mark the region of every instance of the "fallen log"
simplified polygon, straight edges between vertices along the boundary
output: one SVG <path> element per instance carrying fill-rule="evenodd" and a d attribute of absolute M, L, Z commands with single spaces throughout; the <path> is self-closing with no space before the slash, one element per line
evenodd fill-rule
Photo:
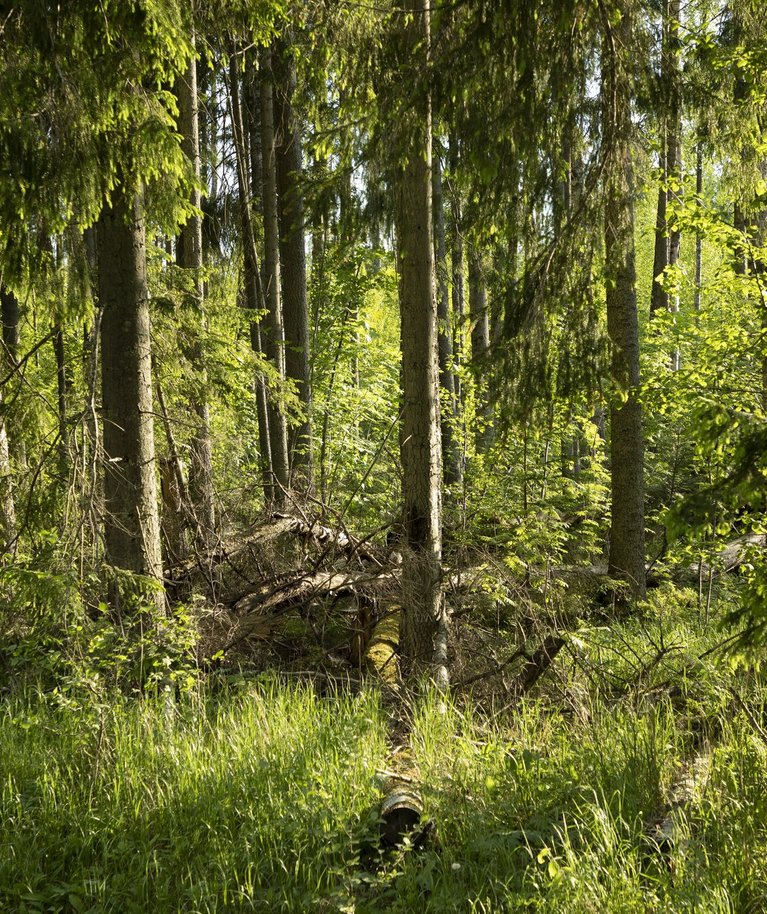
<path fill-rule="evenodd" d="M 265 586 L 237 601 L 233 608 L 234 627 L 223 649 L 224 654 L 247 639 L 260 639 L 268 637 L 283 616 L 290 610 L 309 605 L 318 600 L 338 598 L 351 595 L 357 600 L 358 631 L 360 613 L 368 611 L 369 605 L 374 598 L 376 584 L 380 587 L 390 584 L 388 571 L 377 575 L 364 572 L 334 572 L 330 571 L 304 575 L 271 587 Z"/>
<path fill-rule="evenodd" d="M 436 840 L 436 825 L 433 819 L 423 821 L 423 803 L 419 785 L 420 781 L 418 772 L 414 764 L 410 747 L 401 746 L 392 752 L 391 761 L 394 770 L 377 771 L 377 776 L 382 795 L 380 810 L 380 848 L 385 851 L 399 847 L 408 839 L 412 849 L 416 849 Z"/>
<path fill-rule="evenodd" d="M 390 688 L 397 690 L 399 685 L 399 672 L 398 655 L 400 626 L 402 609 L 399 604 L 390 604 L 387 611 L 381 614 L 372 630 L 365 652 L 365 664 L 368 670 L 372 673 L 384 684 Z"/>
<path fill-rule="evenodd" d="M 221 542 L 211 554 L 193 558 L 181 568 L 166 573 L 177 593 L 201 592 L 207 595 L 213 603 L 233 604 L 245 595 L 262 586 L 265 581 L 272 581 L 301 568 L 305 560 L 301 541 L 292 534 L 292 519 L 283 518 L 258 525 L 244 540 L 236 542 Z"/>
<path fill-rule="evenodd" d="M 699 561 L 686 566 L 685 573 L 689 578 L 690 582 L 697 582 L 700 577 L 712 575 L 716 572 L 727 573 L 737 572 L 748 560 L 750 551 L 756 547 L 766 547 L 767 539 L 764 535 L 749 534 L 737 538 L 728 543 L 714 554 L 712 562 Z"/>
<path fill-rule="evenodd" d="M 344 529 L 339 529 L 328 527 L 315 520 L 309 520 L 281 514 L 275 514 L 274 518 L 288 518 L 292 521 L 291 532 L 298 536 L 315 543 L 327 552 L 336 550 L 349 557 L 355 556 L 368 561 L 379 567 L 385 565 L 383 554 L 376 550 L 364 539 L 352 536 Z"/>
<path fill-rule="evenodd" d="M 242 597 L 234 605 L 235 613 L 242 614 L 256 612 L 263 613 L 289 607 L 322 597 L 332 597 L 346 593 L 357 593 L 376 584 L 386 583 L 391 576 L 386 572 L 377 575 L 366 572 L 340 571 L 320 571 L 295 578 L 273 587 L 265 586 Z"/>
<path fill-rule="evenodd" d="M 664 812 L 650 821 L 645 828 L 645 835 L 671 867 L 673 853 L 685 850 L 687 840 L 686 817 L 687 810 L 701 794 L 710 776 L 711 756 L 710 751 L 703 751 L 681 767 L 669 788 L 667 801 Z"/>
<path fill-rule="evenodd" d="M 519 647 L 503 660 L 496 660 L 491 667 L 467 677 L 455 684 L 454 689 L 463 689 L 494 676 L 502 674 L 520 660 L 524 661 L 520 666 L 508 691 L 518 698 L 530 691 L 551 666 L 565 643 L 565 639 L 557 631 L 548 635 L 532 654 L 526 645 Z"/>
<path fill-rule="evenodd" d="M 420 825 L 423 812 L 423 807 L 420 795 L 411 788 L 407 789 L 397 785 L 385 795 L 381 807 L 380 837 L 382 846 L 390 848 L 399 846 L 406 836 L 414 832 Z"/>

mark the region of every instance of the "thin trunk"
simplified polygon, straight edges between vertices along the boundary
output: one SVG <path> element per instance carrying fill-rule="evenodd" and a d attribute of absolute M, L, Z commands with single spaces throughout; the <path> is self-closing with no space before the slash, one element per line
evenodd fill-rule
<path fill-rule="evenodd" d="M 100 328 L 102 313 L 99 301 L 91 301 L 91 318 L 84 324 L 82 353 L 85 390 L 85 420 L 83 458 L 84 486 L 84 497 L 90 522 L 93 541 L 98 543 L 104 515 L 103 504 L 103 479 L 98 469 L 103 465 L 103 440 L 100 432 L 98 410 L 98 373 Z M 85 230 L 83 238 L 86 255 L 90 289 L 97 289 L 98 280 L 96 228 L 92 226 Z"/>
<path fill-rule="evenodd" d="M 279 207 L 282 294 L 285 340 L 285 363 L 286 377 L 295 383 L 302 411 L 301 420 L 289 433 L 289 454 L 293 487 L 309 492 L 313 486 L 311 409 L 312 402 L 310 378 L 309 327 L 304 227 L 304 206 L 302 182 L 303 163 L 300 132 L 292 103 L 296 80 L 295 61 L 289 48 L 281 42 L 274 56 L 275 82 L 275 123 L 277 130 L 276 171 Z"/>
<path fill-rule="evenodd" d="M 13 476 L 10 458 L 9 443 L 4 412 L 2 391 L 0 391 L 0 534 L 2 538 L 2 548 L 4 552 L 13 551 L 17 534 Z"/>
<path fill-rule="evenodd" d="M 20 312 L 19 301 L 15 294 L 3 287 L 0 291 L 0 305 L 2 317 L 2 338 L 6 355 L 12 366 L 18 359 Z"/>
<path fill-rule="evenodd" d="M 701 312 L 701 296 L 703 273 L 703 234 L 699 229 L 696 234 L 694 296 L 694 307 L 696 312 Z M 702 206 L 703 180 L 703 144 L 699 140 L 696 151 L 696 194 L 698 207 Z"/>
<path fill-rule="evenodd" d="M 668 310 L 668 295 L 662 284 L 665 270 L 668 264 L 668 240 L 666 216 L 667 206 L 667 194 L 665 183 L 667 170 L 666 163 L 666 143 L 664 131 L 659 154 L 659 168 L 661 176 L 661 184 L 658 193 L 653 270 L 653 280 L 651 293 L 650 316 L 661 310 Z"/>
<path fill-rule="evenodd" d="M 4 403 L 4 391 L 0 388 L 0 536 L 2 540 L 0 546 L 4 552 L 12 550 L 15 544 L 17 532 L 13 474 L 6 417 Z M 19 338 L 19 304 L 15 294 L 4 288 L 0 288 L 0 302 L 2 317 L 2 335 L 4 350 L 0 363 L 5 373 L 17 363 Z"/>
<path fill-rule="evenodd" d="M 464 281 L 464 260 L 461 203 L 457 188 L 454 186 L 451 199 L 451 300 L 454 325 L 453 350 L 454 361 L 457 367 L 463 364 L 463 343 L 465 304 Z M 449 145 L 449 163 L 450 173 L 454 180 L 458 167 L 458 153 L 457 142 L 452 136 Z M 463 394 L 460 377 L 457 373 L 453 376 L 458 410 L 463 411 Z"/>
<path fill-rule="evenodd" d="M 59 430 L 58 455 L 58 473 L 63 484 L 66 480 L 69 472 L 69 448 L 67 418 L 68 382 L 66 367 L 64 332 L 59 322 L 54 329 L 53 345 L 56 364 L 57 388 L 57 406 Z"/>
<path fill-rule="evenodd" d="M 442 178 L 442 169 L 439 155 L 433 155 L 432 184 L 435 262 L 437 286 L 438 340 L 439 373 L 443 399 L 441 414 L 441 429 L 444 479 L 448 485 L 461 481 L 462 473 L 461 456 L 455 433 L 458 415 L 453 358 L 453 332 L 450 307 Z"/>
<path fill-rule="evenodd" d="M 679 310 L 679 293 L 675 288 L 672 298 L 661 285 L 665 270 L 676 265 L 680 259 L 681 235 L 675 219 L 669 232 L 668 211 L 669 204 L 678 204 L 681 198 L 682 178 L 682 121 L 681 66 L 679 27 L 681 12 L 681 0 L 663 0 L 662 21 L 661 81 L 666 91 L 667 101 L 662 117 L 662 137 L 659 158 L 661 181 L 658 197 L 653 274 L 650 310 L 651 317 L 659 310 L 667 310 L 676 315 Z M 681 352 L 675 347 L 670 356 L 670 368 L 677 371 L 681 366 Z"/>
<path fill-rule="evenodd" d="M 337 242 L 342 245 L 347 246 L 351 245 L 355 237 L 357 216 L 357 209 L 355 197 L 353 190 L 351 167 L 342 165 L 342 170 L 338 187 L 338 209 Z M 344 106 L 343 96 L 340 101 L 342 111 Z"/>
<path fill-rule="evenodd" d="M 568 121 L 564 150 L 565 172 L 554 198 L 554 230 L 556 238 L 561 238 L 567 230 L 568 221 L 572 216 L 574 203 L 580 201 L 581 183 L 575 176 L 582 171 L 582 163 L 574 151 L 577 125 L 574 115 Z M 575 432 L 566 439 L 563 437 L 560 450 L 562 463 L 562 475 L 567 478 L 577 479 L 580 472 L 580 430 L 576 424 Z M 516 264 L 514 264 L 511 274 L 512 282 L 516 274 Z M 516 238 L 513 245 L 516 249 Z"/>
<path fill-rule="evenodd" d="M 271 64 L 272 54 L 270 47 L 261 50 L 260 102 L 261 106 L 261 142 L 263 189 L 265 295 L 269 318 L 269 332 L 264 334 L 267 356 L 274 362 L 280 378 L 285 378 L 284 333 L 282 310 L 279 246 L 279 223 L 278 218 L 273 93 Z M 269 419 L 270 445 L 275 481 L 275 502 L 282 505 L 289 484 L 289 466 L 286 423 L 283 408 L 273 394 L 269 401 Z"/>
<path fill-rule="evenodd" d="M 621 55 L 630 44 L 630 18 L 625 11 L 617 30 L 617 47 L 605 48 L 603 75 L 604 134 L 612 139 L 615 157 L 607 185 L 605 211 L 605 277 L 608 332 L 612 345 L 612 373 L 614 382 L 627 399 L 620 405 L 614 402 L 610 409 L 611 429 L 610 439 L 612 499 L 609 562 L 610 574 L 628 581 L 635 597 L 643 597 L 645 593 L 643 462 L 644 444 L 641 403 L 638 398 L 639 372 L 639 345 L 634 238 L 634 196 L 632 155 L 631 88 Z"/>
<path fill-rule="evenodd" d="M 761 210 L 755 216 L 752 231 L 752 243 L 755 253 L 751 258 L 753 271 L 757 288 L 757 295 L 758 309 L 761 315 L 762 340 L 767 339 L 767 304 L 764 300 L 764 291 L 767 286 L 767 262 L 762 258 L 761 253 L 767 240 L 767 210 Z M 762 410 L 767 414 L 767 354 L 762 354 L 762 369 L 761 402 Z M 762 160 L 759 165 L 762 180 L 767 180 L 767 160 Z"/>
<path fill-rule="evenodd" d="M 413 663 L 436 663 L 441 683 L 446 684 L 445 651 L 445 619 L 440 590 L 441 562 L 441 488 L 437 314 L 434 278 L 431 183 L 431 115 L 429 98 L 425 95 L 403 114 L 402 136 L 407 145 L 405 164 L 398 169 L 396 179 L 396 203 L 402 362 L 402 405 L 401 455 L 403 471 L 403 521 L 407 547 L 403 570 L 403 612 L 401 645 L 404 657 Z M 404 38 L 413 60 L 420 60 L 420 54 L 429 55 L 429 8 L 425 0 L 408 0 L 404 9 L 415 14 L 406 21 Z"/>
<path fill-rule="evenodd" d="M 106 559 L 112 566 L 161 581 L 162 577 L 160 534 L 155 467 L 149 302 L 146 272 L 146 239 L 141 195 L 135 192 L 128 199 L 120 189 L 113 196 L 112 205 L 104 208 L 98 222 L 99 295 L 103 314 L 101 326 L 105 523 Z M 163 605 L 162 594 L 156 594 L 158 609 Z M 113 607 L 119 616 L 119 604 Z"/>
<path fill-rule="evenodd" d="M 668 78 L 670 95 L 667 161 L 668 177 L 672 185 L 669 194 L 669 201 L 677 206 L 681 203 L 682 189 L 682 108 L 681 85 L 681 49 L 679 35 L 681 12 L 681 0 L 668 0 Z M 669 248 L 668 265 L 673 268 L 679 262 L 681 246 L 681 235 L 676 218 L 669 234 Z M 675 314 L 679 313 L 680 299 L 677 285 L 670 301 L 670 311 Z M 676 346 L 671 354 L 671 368 L 678 371 L 681 366 L 681 354 Z"/>
<path fill-rule="evenodd" d="M 195 524 L 195 537 L 197 550 L 209 552 L 216 540 L 216 528 L 209 407 L 207 396 L 207 370 L 200 336 L 205 326 L 203 273 L 203 233 L 201 216 L 196 214 L 190 217 L 180 231 L 178 242 L 178 265 L 191 274 L 191 310 L 197 314 L 200 327 L 186 355 L 198 371 L 199 379 L 191 398 L 191 409 L 197 419 L 190 444 L 189 493 Z M 186 73 L 177 81 L 177 93 L 179 108 L 179 127 L 182 150 L 191 162 L 195 179 L 200 182 L 201 168 L 196 60 L 192 56 Z M 202 209 L 200 187 L 194 187 L 191 202 L 198 212 Z"/>
<path fill-rule="evenodd" d="M 21 310 L 19 301 L 16 295 L 0 285 L 0 312 L 2 316 L 2 328 L 3 354 L 0 360 L 9 370 L 18 363 Z M 8 416 L 5 420 L 5 432 L 9 445 L 11 459 L 16 466 L 17 470 L 26 466 L 26 451 L 22 440 L 14 432 L 13 426 L 9 429 Z"/>
<path fill-rule="evenodd" d="M 358 208 L 352 185 L 352 171 L 350 167 L 345 167 L 342 171 L 339 184 L 338 207 L 337 242 L 348 250 L 352 245 L 356 237 Z M 360 318 L 358 301 L 355 295 L 350 312 L 350 320 L 354 329 L 351 362 L 352 385 L 355 391 L 359 391 L 360 385 L 359 354 L 359 328 Z M 340 102 L 343 111 L 344 100 L 342 92 Z M 357 415 L 355 416 L 355 427 L 358 431 Z"/>
<path fill-rule="evenodd" d="M 471 325 L 471 360 L 476 380 L 477 400 L 477 427 L 475 435 L 475 445 L 478 453 L 483 454 L 489 451 L 494 441 L 493 412 L 484 378 L 487 369 L 490 344 L 490 328 L 484 266 L 481 254 L 472 246 L 469 251 L 468 264 L 469 294 L 469 309 Z"/>
<path fill-rule="evenodd" d="M 156 396 L 165 432 L 169 456 L 160 460 L 160 479 L 163 510 L 161 522 L 161 534 L 166 556 L 165 567 L 170 568 L 185 561 L 189 554 L 189 546 L 187 534 L 188 524 L 188 512 L 191 501 L 184 477 L 180 455 L 175 439 L 161 384 L 156 380 Z"/>
<path fill-rule="evenodd" d="M 255 181 L 256 176 L 260 179 L 260 136 L 251 129 L 258 106 L 254 107 L 253 93 L 256 89 L 255 78 L 250 81 L 250 104 L 243 106 L 241 99 L 239 75 L 233 53 L 230 59 L 230 96 L 233 131 L 239 190 L 243 256 L 243 277 L 245 306 L 250 314 L 250 334 L 251 348 L 257 356 L 264 356 L 261 335 L 260 318 L 254 317 L 266 308 L 263 294 L 251 208 L 251 198 L 253 187 L 257 182 L 260 191 L 260 181 Z M 268 397 L 263 374 L 259 367 L 254 380 L 263 490 L 266 505 L 274 501 L 274 476 L 269 429 Z M 255 155 L 251 144 L 250 168 L 249 172 L 246 138 L 249 134 L 251 142 L 259 142 L 257 148 L 259 155 Z"/>

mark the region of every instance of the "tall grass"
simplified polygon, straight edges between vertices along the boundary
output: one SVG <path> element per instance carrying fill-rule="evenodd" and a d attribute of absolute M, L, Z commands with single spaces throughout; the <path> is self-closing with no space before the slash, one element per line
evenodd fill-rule
<path fill-rule="evenodd" d="M 411 718 L 412 763 L 417 767 L 426 815 L 437 823 L 438 842 L 417 850 L 407 845 L 385 856 L 376 853 L 380 796 L 376 771 L 396 765 L 386 741 L 390 721 L 375 691 L 319 697 L 309 686 L 290 686 L 268 679 L 210 697 L 190 696 L 171 709 L 160 700 L 32 694 L 6 698 L 0 708 L 0 911 L 25 912 L 410 912 L 733 912 L 753 914 L 767 910 L 767 744 L 759 723 L 765 716 L 765 689 L 755 673 L 737 682 L 732 671 L 698 662 L 708 634 L 701 628 L 666 628 L 666 642 L 680 649 L 659 654 L 659 620 L 627 623 L 622 632 L 582 634 L 583 664 L 560 661 L 548 696 L 523 701 L 514 713 L 501 716 L 427 695 L 415 703 Z M 655 844 L 647 824 L 667 810 L 671 786 L 688 761 L 702 752 L 709 757 L 709 776 L 676 814 L 678 841 L 664 853 Z M 565 713 L 566 703 L 555 701 L 554 679 L 561 694 L 570 690 L 582 697 L 582 713 Z M 601 692 L 582 680 L 597 669 L 605 682 Z M 728 699 L 733 684 L 749 711 Z"/>
<path fill-rule="evenodd" d="M 279 687 L 274 682 L 219 703 L 188 704 L 169 716 L 161 702 L 114 702 L 89 708 L 55 707 L 44 701 L 12 701 L 3 708 L 0 729 L 2 799 L 0 803 L 0 911 L 203 912 L 251 910 L 312 910 L 317 898 L 346 897 L 345 885 L 365 833 L 375 827 L 376 791 L 374 771 L 385 760 L 384 728 L 375 694 L 321 700 L 308 688 Z"/>

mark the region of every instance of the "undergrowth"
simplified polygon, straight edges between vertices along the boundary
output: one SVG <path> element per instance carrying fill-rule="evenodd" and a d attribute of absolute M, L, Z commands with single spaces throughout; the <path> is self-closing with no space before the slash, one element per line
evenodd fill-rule
<path fill-rule="evenodd" d="M 426 815 L 436 823 L 437 839 L 420 849 L 406 845 L 385 855 L 377 853 L 381 787 L 376 773 L 391 767 L 390 707 L 371 687 L 355 695 L 339 688 L 323 696 L 309 684 L 288 684 L 274 677 L 237 678 L 222 687 L 130 698 L 106 689 L 9 691 L 0 710 L 0 910 L 22 912 L 220 912 L 252 911 L 405 912 L 760 912 L 767 908 L 767 740 L 762 724 L 767 696 L 757 670 L 719 661 L 707 652 L 717 637 L 690 607 L 663 613 L 664 595 L 642 616 L 608 628 L 584 629 L 571 639 L 538 693 L 509 708 L 422 695 L 409 710 L 410 741 Z M 679 776 L 699 757 L 706 758 L 706 775 L 675 811 L 674 845 L 661 847 L 651 825 L 668 813 Z"/>

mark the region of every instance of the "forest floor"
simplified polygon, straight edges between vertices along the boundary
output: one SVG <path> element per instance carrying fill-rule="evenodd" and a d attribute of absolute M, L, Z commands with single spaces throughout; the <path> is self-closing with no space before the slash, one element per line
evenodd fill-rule
<path fill-rule="evenodd" d="M 572 594 L 555 601 L 548 590 L 533 600 L 530 580 L 500 601 L 497 577 L 485 576 L 484 590 L 474 581 L 454 626 L 454 689 L 448 699 L 426 689 L 395 693 L 352 668 L 340 642 L 322 602 L 301 600 L 280 611 L 281 628 L 244 639 L 207 675 L 177 679 L 178 690 L 137 697 L 107 687 L 95 676 L 55 685 L 8 689 L 0 704 L 0 910 L 19 912 L 410 912 L 763 912 L 767 908 L 767 687 L 759 670 L 720 648 L 724 636 L 714 625 L 737 585 L 720 579 L 710 608 L 700 607 L 697 591 L 668 583 L 654 589 L 643 609 L 628 615 L 607 607 L 587 619 L 571 612 L 562 628 L 563 647 L 532 688 L 520 695 L 509 658 L 523 616 L 562 617 Z M 408 769 L 434 832 L 387 850 L 380 842 L 380 810 L 386 779 L 396 761 L 400 733 L 407 732 Z M 216 630 L 233 644 L 231 619 Z M 343 595 L 334 591 L 331 600 L 343 617 Z"/>

